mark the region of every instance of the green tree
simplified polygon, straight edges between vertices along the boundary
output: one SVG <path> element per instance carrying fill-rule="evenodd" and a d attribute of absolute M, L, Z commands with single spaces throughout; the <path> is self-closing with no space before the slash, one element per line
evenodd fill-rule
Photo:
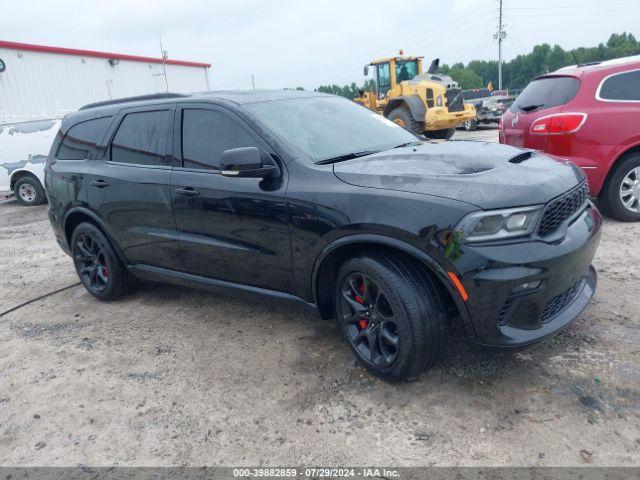
<path fill-rule="evenodd" d="M 572 53 L 565 50 L 560 46 L 543 43 L 535 46 L 531 52 L 519 55 L 513 59 L 503 64 L 503 87 L 511 89 L 517 89 L 525 87 L 532 79 L 538 76 L 576 63 Z M 640 43 L 632 33 L 612 33 L 606 43 L 602 43 L 592 47 L 581 47 L 573 50 L 573 53 L 580 63 L 601 61 L 640 54 Z M 494 60 L 474 60 L 465 65 L 457 63 L 450 66 L 442 65 L 440 71 L 451 76 L 455 80 L 465 89 L 482 87 L 491 82 L 496 89 L 498 85 L 498 62 Z M 358 90 L 355 83 L 341 87 L 337 85 L 320 86 L 315 90 L 344 96 L 348 98 L 355 98 Z M 362 88 L 368 91 L 375 91 L 375 84 L 371 79 Z"/>

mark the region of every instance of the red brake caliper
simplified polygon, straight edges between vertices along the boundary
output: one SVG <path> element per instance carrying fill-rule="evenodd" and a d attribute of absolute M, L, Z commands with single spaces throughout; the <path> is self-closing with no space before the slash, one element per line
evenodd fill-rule
<path fill-rule="evenodd" d="M 359 325 L 362 330 L 366 329 L 368 324 L 368 320 L 364 318 L 363 318 L 359 320 Z M 356 295 L 355 297 L 355 301 L 361 304 L 364 304 L 364 300 L 360 295 Z M 365 288 L 364 285 L 364 280 L 362 284 L 359 288 L 360 293 L 364 293 Z"/>

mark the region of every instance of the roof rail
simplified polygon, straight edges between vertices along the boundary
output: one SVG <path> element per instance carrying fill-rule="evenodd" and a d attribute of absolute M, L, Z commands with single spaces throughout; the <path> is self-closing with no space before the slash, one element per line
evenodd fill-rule
<path fill-rule="evenodd" d="M 154 100 L 176 98 L 180 98 L 187 97 L 188 95 L 176 93 L 159 93 L 155 94 L 143 95 L 137 96 L 127 97 L 111 100 L 96 102 L 85 105 L 79 108 L 79 110 L 84 110 L 99 107 L 117 104 L 125 103 L 148 100 Z"/>

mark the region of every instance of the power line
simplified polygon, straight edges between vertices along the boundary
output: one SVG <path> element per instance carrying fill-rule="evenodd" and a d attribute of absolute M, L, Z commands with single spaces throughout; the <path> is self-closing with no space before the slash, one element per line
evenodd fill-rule
<path fill-rule="evenodd" d="M 516 15 L 514 16 L 508 15 L 508 19 L 531 18 L 554 17 L 565 16 L 578 16 L 581 14 L 587 14 L 591 15 L 596 14 L 602 14 L 617 13 L 627 11 L 635 11 L 640 9 L 640 5 L 636 5 L 638 6 L 618 9 L 613 9 L 607 8 L 603 10 L 593 10 L 581 12 L 553 13 L 546 13 L 526 15 Z M 599 8 L 603 8 L 602 6 Z"/>
<path fill-rule="evenodd" d="M 458 29 L 486 18 L 494 13 L 490 10 L 478 15 L 475 11 L 464 14 L 446 22 L 440 24 L 435 28 L 430 30 L 429 35 L 425 38 L 422 34 L 419 38 L 413 35 L 404 39 L 394 39 L 398 46 L 406 50 L 405 46 L 418 45 L 435 44 L 444 37 L 440 31 L 447 30 L 447 36 L 454 33 L 458 33 Z M 329 69 L 347 69 L 365 65 L 373 58 L 380 55 L 380 51 L 376 53 L 372 48 L 368 53 L 357 54 L 360 60 L 350 60 L 334 63 L 325 67 L 320 67 L 299 72 L 294 75 L 290 75 L 281 78 L 290 80 L 324 73 Z M 479 23 L 471 28 L 484 27 L 484 23 Z M 469 21 L 458 23 L 471 16 L 475 16 Z M 495 0 L 491 0 L 484 5 L 494 4 Z M 263 78 L 269 75 L 262 71 Z"/>
<path fill-rule="evenodd" d="M 551 5 L 547 6 L 525 7 L 513 7 L 509 6 L 507 10 L 551 10 L 556 9 L 591 8 L 601 8 L 604 6 L 600 3 L 601 4 L 595 3 L 597 4 L 569 5 Z M 608 3 L 607 2 L 606 7 L 626 6 L 631 5 L 637 5 L 637 1 L 626 1 L 628 2 Z"/>
<path fill-rule="evenodd" d="M 486 20 L 482 22 L 477 22 L 478 17 L 472 22 L 467 22 L 460 24 L 453 28 L 449 29 L 448 34 L 445 35 L 434 33 L 435 31 L 430 32 L 434 35 L 422 39 L 418 42 L 410 42 L 416 45 L 428 45 L 430 46 L 437 45 L 443 42 L 450 41 L 451 35 L 457 35 L 486 26 L 493 23 L 493 19 Z M 268 83 L 289 82 L 294 81 L 312 76 L 325 74 L 330 74 L 341 68 L 345 70 L 366 64 L 370 61 L 371 57 L 370 55 L 367 60 L 352 61 L 333 64 L 329 66 L 318 69 L 303 71 L 293 75 L 288 75 L 285 77 L 277 77 Z M 459 31 L 459 28 L 469 25 L 470 27 Z M 402 45 L 405 45 L 405 41 Z"/>

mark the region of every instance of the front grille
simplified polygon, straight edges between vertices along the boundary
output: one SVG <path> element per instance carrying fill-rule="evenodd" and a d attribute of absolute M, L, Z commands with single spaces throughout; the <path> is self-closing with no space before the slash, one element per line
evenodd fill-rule
<path fill-rule="evenodd" d="M 562 223 L 574 214 L 586 202 L 588 195 L 588 186 L 586 181 L 577 187 L 558 198 L 552 201 L 545 207 L 538 230 L 539 236 L 546 236 L 556 231 Z"/>
<path fill-rule="evenodd" d="M 549 321 L 562 311 L 566 307 L 570 304 L 578 292 L 582 284 L 583 278 L 569 288 L 552 298 L 546 305 L 540 317 L 540 322 L 545 323 Z"/>
<path fill-rule="evenodd" d="M 458 112 L 464 110 L 464 104 L 463 99 L 462 90 L 458 88 L 452 88 L 446 90 L 445 95 L 447 102 L 448 112 Z"/>

